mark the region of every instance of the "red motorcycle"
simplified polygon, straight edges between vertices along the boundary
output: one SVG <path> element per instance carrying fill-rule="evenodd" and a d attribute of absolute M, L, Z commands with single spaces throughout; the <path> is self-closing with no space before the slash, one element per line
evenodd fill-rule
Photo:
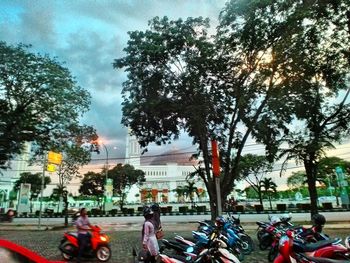
<path fill-rule="evenodd" d="M 350 258 L 348 242 L 346 246 L 342 245 L 340 239 L 331 239 L 318 241 L 314 243 L 308 243 L 304 240 L 299 238 L 292 230 L 288 230 L 284 236 L 280 238 L 279 245 L 279 255 L 275 258 L 274 263 L 342 263 L 349 262 Z"/>
<path fill-rule="evenodd" d="M 110 239 L 108 235 L 102 232 L 100 227 L 96 226 L 91 228 L 91 236 L 89 244 L 86 248 L 83 255 L 84 258 L 96 258 L 102 262 L 107 262 L 111 257 L 111 250 L 109 244 Z M 78 256 L 78 248 L 79 250 L 78 241 L 78 232 L 65 232 L 59 248 L 61 250 L 63 259 L 68 261 L 73 259 L 73 258 Z"/>

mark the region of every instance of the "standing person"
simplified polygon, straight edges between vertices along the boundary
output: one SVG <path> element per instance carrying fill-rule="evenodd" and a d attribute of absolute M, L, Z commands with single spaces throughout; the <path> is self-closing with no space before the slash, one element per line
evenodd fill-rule
<path fill-rule="evenodd" d="M 151 208 L 153 212 L 154 213 L 152 218 L 152 222 L 154 225 L 155 231 L 161 230 L 162 229 L 160 217 L 160 208 L 158 204 L 157 203 L 153 203 L 155 204 L 152 204 Z"/>
<path fill-rule="evenodd" d="M 142 234 L 142 245 L 143 249 L 149 251 L 150 255 L 149 259 L 145 260 L 145 262 L 150 263 L 155 263 L 157 257 L 159 253 L 159 247 L 157 239 L 155 235 L 155 228 L 152 221 L 153 215 L 154 213 L 150 207 L 145 207 L 143 213 L 145 220 L 143 225 Z"/>
<path fill-rule="evenodd" d="M 78 253 L 77 262 L 81 262 L 82 256 L 84 252 L 85 248 L 86 248 L 90 241 L 90 233 L 87 231 L 91 230 L 91 225 L 88 218 L 86 208 L 82 208 L 80 211 L 80 215 L 76 221 L 76 225 L 78 233 L 78 241 L 79 249 Z"/>

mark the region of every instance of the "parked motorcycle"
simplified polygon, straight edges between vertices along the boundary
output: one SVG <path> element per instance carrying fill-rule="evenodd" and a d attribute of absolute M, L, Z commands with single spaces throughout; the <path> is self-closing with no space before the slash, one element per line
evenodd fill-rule
<path fill-rule="evenodd" d="M 83 257 L 86 258 L 96 258 L 102 262 L 107 262 L 111 257 L 112 253 L 109 244 L 110 239 L 108 235 L 102 232 L 101 233 L 101 228 L 97 226 L 93 226 L 91 229 L 91 236 L 90 241 L 84 252 Z M 59 247 L 63 258 L 68 261 L 78 256 L 78 251 L 79 247 L 78 242 L 78 232 L 65 232 Z"/>
<path fill-rule="evenodd" d="M 321 262 L 326 263 L 341 263 L 350 262 L 350 258 L 349 249 L 350 249 L 349 242 L 345 242 L 346 246 L 342 245 L 340 239 L 331 239 L 318 241 L 314 243 L 309 243 L 302 239 L 291 230 L 288 230 L 284 236 L 280 238 L 279 245 L 279 255 L 275 258 L 274 263 L 317 263 Z M 349 237 L 346 239 L 349 240 Z"/>

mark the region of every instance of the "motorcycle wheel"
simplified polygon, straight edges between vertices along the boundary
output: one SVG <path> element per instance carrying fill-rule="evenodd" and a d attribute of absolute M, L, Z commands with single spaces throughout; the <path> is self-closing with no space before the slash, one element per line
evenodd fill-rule
<path fill-rule="evenodd" d="M 278 254 L 278 246 L 274 246 L 276 247 L 271 247 L 271 249 L 269 251 L 268 256 L 268 260 L 269 262 L 273 262 L 277 256 Z"/>
<path fill-rule="evenodd" d="M 240 238 L 242 242 L 241 247 L 242 250 L 244 254 L 248 255 L 251 254 L 251 253 L 254 249 L 254 243 L 252 239 L 247 235 L 240 235 Z"/>
<path fill-rule="evenodd" d="M 258 241 L 260 241 L 262 236 L 267 232 L 263 229 L 260 229 L 259 231 L 258 229 L 257 236 Z"/>
<path fill-rule="evenodd" d="M 96 252 L 96 257 L 99 261 L 103 262 L 107 262 L 111 257 L 112 255 L 110 247 L 105 245 L 103 245 L 99 247 Z"/>
<path fill-rule="evenodd" d="M 69 261 L 73 259 L 73 256 L 75 248 L 72 244 L 68 243 L 67 243 L 62 246 L 64 250 L 71 251 L 71 254 L 69 254 L 62 252 L 61 254 L 63 258 L 65 261 Z"/>

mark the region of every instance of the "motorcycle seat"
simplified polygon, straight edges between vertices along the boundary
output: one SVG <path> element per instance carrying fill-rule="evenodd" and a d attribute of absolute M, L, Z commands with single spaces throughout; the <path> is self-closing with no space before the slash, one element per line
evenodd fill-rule
<path fill-rule="evenodd" d="M 331 239 L 329 240 L 322 240 L 315 243 L 309 243 L 303 244 L 298 242 L 294 242 L 293 247 L 294 251 L 297 252 L 312 252 L 318 249 L 328 246 L 332 245 L 336 240 Z"/>
<path fill-rule="evenodd" d="M 315 257 L 304 255 L 303 255 L 305 258 L 313 262 L 318 263 L 349 263 L 349 260 L 339 260 L 331 259 L 327 258 Z"/>
<path fill-rule="evenodd" d="M 165 247 L 169 249 L 173 249 L 177 251 L 186 251 L 186 248 L 189 246 L 182 245 L 177 242 L 170 241 L 165 239 L 161 239 L 163 240 L 161 241 L 164 245 Z"/>

